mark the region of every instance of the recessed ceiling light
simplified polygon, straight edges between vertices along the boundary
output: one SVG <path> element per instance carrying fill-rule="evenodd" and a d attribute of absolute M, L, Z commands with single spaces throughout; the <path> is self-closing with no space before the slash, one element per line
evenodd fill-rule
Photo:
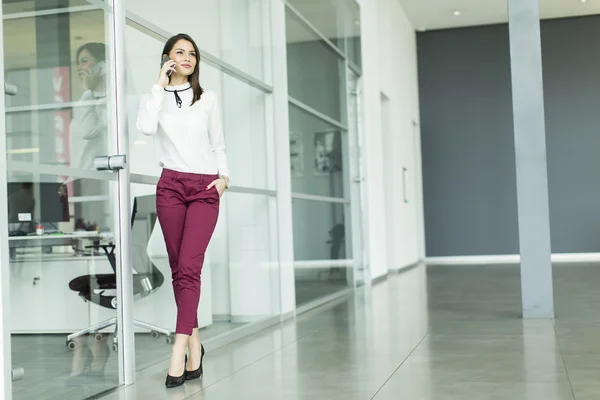
<path fill-rule="evenodd" d="M 454 16 L 459 16 L 463 13 L 461 11 L 457 10 L 456 9 L 453 13 Z"/>
<path fill-rule="evenodd" d="M 584 4 L 588 2 L 588 0 L 580 0 L 581 3 Z"/>

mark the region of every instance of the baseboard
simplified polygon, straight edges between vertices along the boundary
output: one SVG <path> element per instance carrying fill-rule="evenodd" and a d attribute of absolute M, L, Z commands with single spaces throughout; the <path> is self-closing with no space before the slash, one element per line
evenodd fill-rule
<path fill-rule="evenodd" d="M 283 322 L 296 317 L 296 311 L 294 308 L 294 310 L 287 312 L 281 315 L 281 317 L 280 321 Z"/>
<path fill-rule="evenodd" d="M 513 255 L 495 255 L 473 256 L 428 257 L 424 259 L 425 264 L 432 266 L 457 265 L 514 265 L 520 263 L 520 255 L 515 254 Z M 557 254 L 552 254 L 551 259 L 552 263 L 557 264 L 567 263 L 568 264 L 579 263 L 600 262 L 600 253 L 561 253 Z"/>
<path fill-rule="evenodd" d="M 213 320 L 213 322 L 230 322 L 231 320 L 231 315 L 229 314 L 213 314 L 212 318 Z"/>
<path fill-rule="evenodd" d="M 277 325 L 281 323 L 279 314 L 253 323 L 249 323 L 233 329 L 211 338 L 203 340 L 203 343 L 208 350 L 220 348 L 268 328 Z"/>
<path fill-rule="evenodd" d="M 318 309 L 323 306 L 335 304 L 335 301 L 339 301 L 341 300 L 345 301 L 348 296 L 354 293 L 354 289 L 350 288 L 346 288 L 330 295 L 322 297 L 300 306 L 297 306 L 296 311 L 296 315 L 298 315 L 311 311 Z"/>
<path fill-rule="evenodd" d="M 398 268 L 391 268 L 388 273 L 399 274 L 400 274 L 411 270 L 419 266 L 424 264 L 424 260 L 420 259 L 419 260 L 411 264 Z"/>
<path fill-rule="evenodd" d="M 378 277 L 373 279 L 371 283 L 373 285 L 379 284 L 380 283 L 388 279 L 388 276 L 389 272 L 386 272 L 386 273 Z"/>
<path fill-rule="evenodd" d="M 266 320 L 271 317 L 269 316 L 257 315 L 231 315 L 231 317 L 230 321 L 233 323 L 251 324 Z"/>

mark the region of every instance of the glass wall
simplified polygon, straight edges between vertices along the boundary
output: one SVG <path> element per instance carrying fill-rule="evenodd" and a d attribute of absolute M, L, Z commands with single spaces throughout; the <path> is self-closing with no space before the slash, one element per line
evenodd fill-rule
<path fill-rule="evenodd" d="M 153 138 L 137 132 L 135 124 L 140 96 L 149 91 L 157 79 L 164 44 L 171 35 L 180 32 L 182 24 L 189 27 L 186 31 L 198 44 L 200 51 L 200 81 L 204 89 L 215 92 L 219 100 L 232 184 L 232 188 L 221 197 L 219 220 L 207 251 L 201 278 L 201 297 L 198 315 L 201 340 L 213 339 L 249 323 L 263 320 L 280 314 L 278 256 L 277 211 L 275 201 L 273 134 L 273 115 L 269 112 L 270 90 L 270 30 L 268 2 L 249 0 L 207 0 L 189 2 L 189 7 L 202 12 L 202 23 L 198 23 L 198 13 L 178 14 L 177 18 L 165 16 L 160 7 L 148 7 L 147 2 L 127 0 L 128 19 L 126 31 L 127 98 L 130 139 L 129 143 L 132 178 L 132 198 L 138 203 L 132 231 L 134 267 L 157 279 L 150 293 L 143 293 L 134 303 L 134 317 L 136 321 L 136 363 L 139 370 L 171 356 L 170 339 L 175 328 L 175 305 L 167 254 L 160 225 L 156 222 L 155 185 L 161 172 L 154 150 Z"/>
<path fill-rule="evenodd" d="M 129 12 L 130 22 L 135 22 L 138 28 L 150 31 L 158 30 L 175 34 L 184 31 L 194 39 L 205 56 L 205 61 L 220 65 L 225 64 L 262 82 L 271 83 L 271 77 L 269 63 L 270 44 L 268 39 L 270 34 L 269 5 L 267 1 L 257 0 L 180 0 L 176 6 L 181 10 L 190 10 L 190 12 L 174 13 L 165 13 L 165 9 L 157 1 L 150 6 L 148 0 L 126 0 L 126 7 Z M 161 59 L 154 56 L 153 60 L 156 65 Z"/>
<path fill-rule="evenodd" d="M 353 0 L 288 0 L 288 5 L 299 14 L 307 21 L 324 37 L 329 41 L 346 56 L 349 61 L 359 67 L 361 66 L 360 21 L 360 9 L 358 3 Z"/>
<path fill-rule="evenodd" d="M 274 129 L 272 74 L 271 3 L 261 0 L 184 0 L 179 7 L 197 11 L 170 16 L 156 1 L 126 0 L 127 17 L 125 33 L 125 85 L 115 86 L 112 2 L 78 0 L 26 1 L 3 1 L 4 68 L 7 85 L 6 112 L 7 179 L 10 262 L 2 273 L 10 282 L 12 365 L 18 379 L 13 383 L 14 399 L 90 397 L 119 385 L 119 353 L 132 351 L 119 341 L 117 310 L 123 303 L 117 293 L 117 274 L 130 266 L 120 265 L 120 226 L 126 226 L 132 257 L 133 310 L 136 366 L 139 370 L 170 358 L 176 314 L 167 254 L 156 212 L 156 187 L 161 171 L 157 161 L 152 137 L 142 135 L 136 128 L 139 98 L 156 83 L 164 43 L 170 36 L 183 30 L 195 39 L 200 49 L 200 76 L 202 86 L 218 95 L 233 186 L 220 200 L 219 220 L 206 255 L 198 316 L 202 340 L 213 340 L 253 323 L 281 315 L 280 237 L 294 234 L 297 304 L 304 304 L 355 285 L 357 244 L 353 212 L 361 209 L 349 185 L 355 170 L 353 145 L 359 124 L 349 108 L 348 74 L 356 81 L 360 78 L 360 22 L 358 5 L 352 0 L 338 2 L 290 1 L 286 9 L 287 59 L 290 98 L 289 132 Z M 279 232 L 277 166 L 289 161 L 293 208 L 293 232 Z M 116 194 L 123 192 L 116 173 L 96 171 L 95 157 L 126 154 L 130 175 L 131 202 L 125 211 Z M 118 143 L 116 95 L 125 92 L 126 114 L 126 143 Z M 275 155 L 276 135 L 290 136 L 290 156 Z M 335 29 L 328 27 L 318 9 L 334 22 Z M 121 222 L 131 212 L 131 221 Z"/>
<path fill-rule="evenodd" d="M 361 228 L 357 225 L 358 232 L 353 232 L 353 209 L 360 209 L 360 192 L 352 192 L 350 174 L 358 171 L 352 163 L 356 156 L 350 151 L 357 137 L 358 122 L 353 114 L 350 121 L 347 114 L 354 109 L 355 100 L 347 89 L 349 73 L 360 73 L 360 43 L 360 19 L 358 6 L 354 0 L 339 1 L 289 0 L 286 6 L 286 32 L 288 73 L 291 174 L 293 205 L 293 220 L 296 296 L 297 305 L 302 305 L 355 285 L 355 271 L 361 267 L 355 260 L 353 246 Z M 353 124 L 351 138 L 348 127 L 349 123 Z"/>
<path fill-rule="evenodd" d="M 8 84 L 6 107 L 7 186 L 8 220 L 10 264 L 3 271 L 3 279 L 9 279 L 11 309 L 8 321 L 12 338 L 12 366 L 18 380 L 13 383 L 13 399 L 54 398 L 85 398 L 118 386 L 118 344 L 114 335 L 118 297 L 116 290 L 116 260 L 119 252 L 115 205 L 111 200 L 116 189 L 115 175 L 95 171 L 93 157 L 116 153 L 116 137 L 110 134 L 114 95 L 110 87 L 114 75 L 110 68 L 113 49 L 109 46 L 111 34 L 108 24 L 110 13 L 84 2 L 71 1 L 69 9 L 60 1 L 35 2 L 31 1 L 9 2 L 3 3 L 4 66 L 5 79 Z"/>

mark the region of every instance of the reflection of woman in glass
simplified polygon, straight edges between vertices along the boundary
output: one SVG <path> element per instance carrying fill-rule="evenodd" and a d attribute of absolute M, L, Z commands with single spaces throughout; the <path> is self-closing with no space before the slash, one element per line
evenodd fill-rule
<path fill-rule="evenodd" d="M 72 168 L 89 170 L 93 168 L 95 156 L 107 155 L 107 120 L 106 89 L 106 49 L 103 43 L 87 43 L 78 48 L 76 52 L 76 72 L 81 82 L 83 92 L 73 110 L 73 117 L 70 129 L 70 146 L 71 160 L 70 164 Z M 104 375 L 104 369 L 111 353 L 108 344 L 108 336 L 101 336 L 101 340 L 92 340 L 92 344 L 88 345 L 88 336 L 84 335 L 73 340 L 78 344 L 74 349 L 71 376 L 66 385 L 79 385 L 83 382 L 76 377 L 100 377 Z M 101 223 L 107 218 L 106 203 L 90 202 L 75 203 L 76 230 L 84 230 L 95 225 L 95 222 Z M 78 179 L 73 182 L 75 187 L 74 192 L 79 196 L 101 196 L 107 194 L 107 187 L 104 182 L 92 180 Z M 66 191 L 66 186 L 61 189 Z"/>
<path fill-rule="evenodd" d="M 76 155 L 71 159 L 71 166 L 83 169 L 92 169 L 95 156 L 107 155 L 107 149 L 106 78 L 105 45 L 101 43 L 88 43 L 81 46 L 76 52 L 77 73 L 81 81 L 84 92 L 79 99 L 80 104 L 73 108 L 73 122 L 71 128 L 72 144 L 76 145 L 72 149 L 72 154 Z"/>
<path fill-rule="evenodd" d="M 106 76 L 106 49 L 104 43 L 87 43 L 78 48 L 76 55 L 77 74 L 81 81 L 83 92 L 76 105 L 73 109 L 73 118 L 71 126 L 71 164 L 72 168 L 89 170 L 94 168 L 94 157 L 108 154 L 107 131 Z M 100 206 L 96 203 L 80 203 L 75 208 L 76 230 L 88 230 L 105 221 L 107 212 L 104 205 Z M 97 181 L 79 179 L 75 184 L 77 188 L 73 191 L 81 196 L 102 196 L 107 194 L 107 188 L 105 184 Z"/>
<path fill-rule="evenodd" d="M 180 34 L 169 39 L 165 45 L 162 54 L 164 62 L 160 71 L 158 80 L 149 93 L 141 99 L 137 122 L 138 130 L 147 135 L 153 135 L 158 158 L 163 171 L 157 187 L 156 206 L 167 249 L 172 275 L 177 311 L 176 337 L 166 382 L 167 387 L 180 386 L 187 380 L 201 377 L 204 350 L 199 337 L 197 312 L 200 296 L 201 273 L 205 252 L 214 230 L 218 217 L 220 197 L 228 186 L 229 178 L 218 100 L 213 92 L 203 90 L 199 83 L 199 52 L 195 43 L 188 35 Z M 186 350 L 190 350 L 186 365 Z"/>

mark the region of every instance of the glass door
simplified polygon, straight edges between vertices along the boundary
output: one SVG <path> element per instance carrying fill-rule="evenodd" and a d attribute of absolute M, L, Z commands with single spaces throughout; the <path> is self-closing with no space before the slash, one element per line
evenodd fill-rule
<path fill-rule="evenodd" d="M 103 156 L 126 155 L 127 133 L 119 116 L 120 95 L 115 89 L 122 84 L 116 38 L 124 27 L 124 16 L 111 1 L 51 0 L 47 1 L 4 1 L 2 5 L 3 27 L 3 68 L 5 84 L 4 112 L 5 124 L 1 137 L 6 153 L 6 170 L 0 191 L 1 226 L 7 228 L 2 234 L 2 283 L 11 289 L 5 299 L 10 304 L 3 328 L 10 332 L 11 366 L 13 372 L 12 393 L 12 399 L 52 398 L 87 398 L 131 381 L 133 336 L 128 321 L 131 308 L 131 265 L 127 251 L 130 236 L 129 169 L 102 168 Z M 114 157 L 110 160 L 113 167 L 126 158 Z"/>

